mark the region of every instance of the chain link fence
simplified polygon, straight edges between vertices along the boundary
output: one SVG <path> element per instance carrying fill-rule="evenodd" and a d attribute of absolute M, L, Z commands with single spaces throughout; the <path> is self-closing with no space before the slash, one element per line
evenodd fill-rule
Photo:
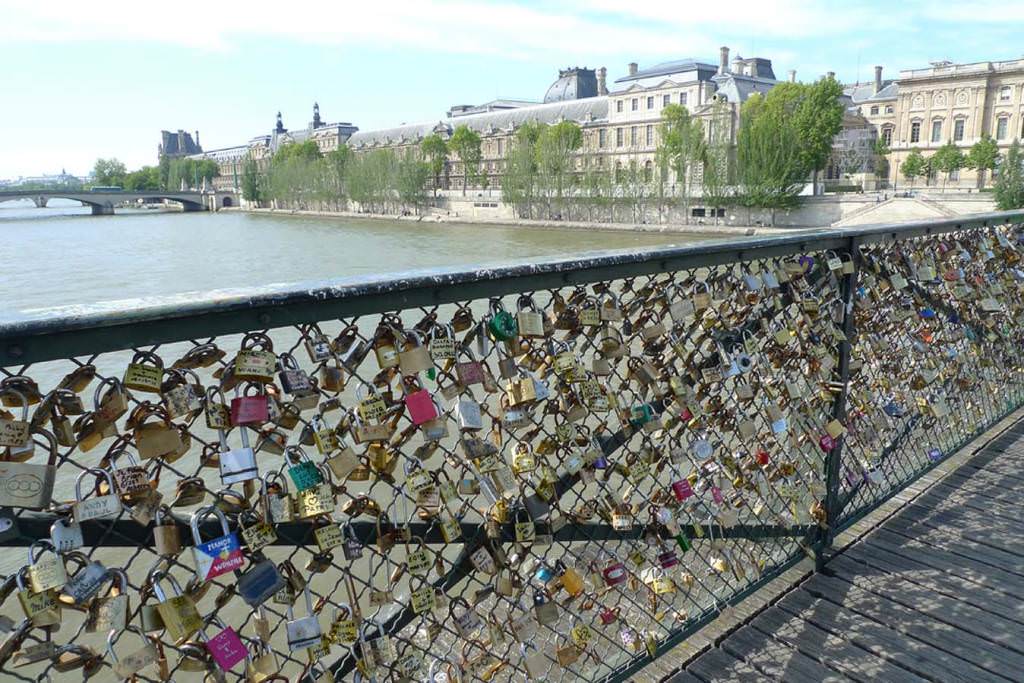
<path fill-rule="evenodd" d="M 147 680 L 508 680 L 622 680 L 739 599 L 805 557 L 819 557 L 830 537 L 1021 403 L 1019 229 L 1005 215 L 976 221 L 774 238 L 467 273 L 439 273 L 383 282 L 360 282 L 94 318 L 19 323 L 0 328 L 3 461 L 0 465 L 0 538 L 3 542 L 0 671 L 10 681 L 98 674 Z"/>

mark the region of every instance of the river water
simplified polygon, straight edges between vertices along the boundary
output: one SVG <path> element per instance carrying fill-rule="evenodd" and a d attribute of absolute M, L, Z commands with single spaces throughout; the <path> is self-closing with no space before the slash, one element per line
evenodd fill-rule
<path fill-rule="evenodd" d="M 708 235 L 661 234 L 402 221 L 253 214 L 231 212 L 187 214 L 157 210 L 119 210 L 115 216 L 91 216 L 88 209 L 63 200 L 53 200 L 47 209 L 38 209 L 28 202 L 0 203 L 0 292 L 0 321 L 59 313 L 52 309 L 115 308 L 174 295 L 193 300 L 215 290 L 266 287 L 360 275 L 384 274 L 423 268 L 454 267 L 548 259 L 602 249 L 641 249 L 708 239 Z"/>

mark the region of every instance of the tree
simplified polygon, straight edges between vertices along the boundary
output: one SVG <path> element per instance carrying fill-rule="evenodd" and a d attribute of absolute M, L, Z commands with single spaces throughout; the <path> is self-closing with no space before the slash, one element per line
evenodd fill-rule
<path fill-rule="evenodd" d="M 672 170 L 682 201 L 685 220 L 689 222 L 690 200 L 698 164 L 705 159 L 707 151 L 707 143 L 704 136 L 704 129 L 699 119 L 692 117 L 686 107 L 671 103 L 662 110 L 662 122 L 660 126 L 660 139 L 657 154 L 662 175 L 667 167 Z"/>
<path fill-rule="evenodd" d="M 963 154 L 953 142 L 949 141 L 937 150 L 935 154 L 931 157 L 932 167 L 936 170 L 945 174 L 943 181 L 943 191 L 945 188 L 945 183 L 949 179 L 953 172 L 958 170 L 964 166 L 965 159 Z"/>
<path fill-rule="evenodd" d="M 471 177 L 475 180 L 479 172 L 479 166 L 482 158 L 481 139 L 479 134 L 463 124 L 457 127 L 454 131 L 449 142 L 449 146 L 463 164 L 463 195 L 465 195 L 468 181 Z"/>
<path fill-rule="evenodd" d="M 395 187 L 399 201 L 404 205 L 410 207 L 418 213 L 421 206 L 427 203 L 425 187 L 432 170 L 428 164 L 418 159 L 413 149 L 409 149 L 398 161 L 395 168 Z"/>
<path fill-rule="evenodd" d="M 919 149 L 913 148 L 907 156 L 902 165 L 902 172 L 905 178 L 911 181 L 911 186 L 913 189 L 914 181 L 917 177 L 927 174 L 927 163 Z"/>
<path fill-rule="evenodd" d="M 1010 210 L 1024 208 L 1024 170 L 1022 166 L 1024 162 L 1019 141 L 1015 138 L 1005 158 L 999 166 L 1000 170 L 994 189 L 996 205 L 999 210 Z"/>
<path fill-rule="evenodd" d="M 508 146 L 504 168 L 504 175 L 502 181 L 502 199 L 515 207 L 518 217 L 534 218 L 534 204 L 539 191 L 540 177 L 537 148 L 539 140 L 546 126 L 537 122 L 526 122 L 517 130 L 515 137 Z"/>
<path fill-rule="evenodd" d="M 888 155 L 890 154 L 891 150 L 882 137 L 878 137 L 874 141 L 872 150 L 875 158 L 875 174 L 877 179 L 887 179 L 889 175 Z"/>
<path fill-rule="evenodd" d="M 717 224 L 718 210 L 732 203 L 731 186 L 733 167 L 731 160 L 731 133 L 733 118 L 728 102 L 716 101 L 712 106 L 707 122 L 707 143 L 703 162 L 701 182 L 702 186 L 702 197 L 706 208 L 710 208 Z"/>
<path fill-rule="evenodd" d="M 582 132 L 578 124 L 570 121 L 564 121 L 544 128 L 540 133 L 536 146 L 537 162 L 548 190 L 554 190 L 558 205 L 562 212 L 562 202 L 566 185 L 571 184 L 575 168 L 575 155 L 582 143 Z"/>
<path fill-rule="evenodd" d="M 219 175 L 219 166 L 213 159 L 206 159 L 176 158 L 169 161 L 167 180 L 165 189 L 172 190 L 180 189 L 183 181 L 186 187 L 195 188 L 201 187 L 204 180 L 208 182 Z"/>
<path fill-rule="evenodd" d="M 986 133 L 971 148 L 965 160 L 965 167 L 977 170 L 978 188 L 985 188 L 985 171 L 996 169 L 1000 156 L 997 143 Z"/>
<path fill-rule="evenodd" d="M 140 169 L 127 174 L 124 179 L 123 185 L 124 189 L 134 191 L 153 191 L 160 190 L 162 186 L 160 178 L 160 169 L 156 166 L 145 166 Z"/>
<path fill-rule="evenodd" d="M 347 199 L 348 189 L 347 185 L 354 158 L 354 153 L 351 148 L 344 144 L 330 152 L 324 157 L 326 171 L 328 176 L 327 183 L 331 191 L 331 197 L 334 201 L 336 209 Z"/>
<path fill-rule="evenodd" d="M 794 206 L 808 174 L 807 157 L 801 146 L 801 136 L 794 117 L 767 105 L 767 98 L 755 93 L 744 103 L 741 110 L 741 121 L 737 139 L 737 165 L 741 204 L 749 208 L 768 208 L 772 210 L 772 224 L 776 209 Z"/>
<path fill-rule="evenodd" d="M 170 158 L 165 154 L 160 154 L 159 161 L 159 172 L 161 187 L 163 189 L 171 189 L 168 184 L 170 165 Z"/>
<path fill-rule="evenodd" d="M 256 161 L 250 157 L 247 157 L 243 166 L 242 189 L 243 200 L 259 204 L 263 199 L 262 184 Z"/>
<path fill-rule="evenodd" d="M 449 149 L 447 143 L 440 135 L 435 133 L 428 136 L 423 139 L 420 146 L 421 152 L 426 160 L 430 172 L 433 178 L 433 195 L 436 198 L 440 182 L 441 175 L 444 171 L 447 164 Z"/>
<path fill-rule="evenodd" d="M 124 164 L 115 158 L 106 159 L 100 158 L 95 163 L 92 174 L 93 184 L 100 186 L 123 186 L 127 174 L 127 170 Z"/>

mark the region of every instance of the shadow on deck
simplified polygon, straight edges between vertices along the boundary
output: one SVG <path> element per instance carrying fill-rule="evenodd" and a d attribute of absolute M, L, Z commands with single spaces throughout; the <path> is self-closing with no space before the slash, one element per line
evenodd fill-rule
<path fill-rule="evenodd" d="M 685 683 L 774 680 L 801 683 L 825 681 L 1024 681 L 1024 419 L 1020 421 L 856 542 L 848 546 L 828 563 L 826 571 L 809 577 L 667 680 Z"/>

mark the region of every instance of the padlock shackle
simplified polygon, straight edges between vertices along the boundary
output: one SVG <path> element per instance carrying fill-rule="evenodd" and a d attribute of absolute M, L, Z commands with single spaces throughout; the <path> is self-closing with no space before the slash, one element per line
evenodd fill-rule
<path fill-rule="evenodd" d="M 230 531 L 229 523 L 227 518 L 223 511 L 221 511 L 217 505 L 209 505 L 200 508 L 193 512 L 190 518 L 190 526 L 195 544 L 198 545 L 202 543 L 199 527 L 200 523 L 208 516 L 212 514 L 219 519 L 224 536 L 228 535 Z M 233 494 L 237 496 L 237 492 L 229 491 Z"/>
<path fill-rule="evenodd" d="M 126 631 L 135 633 L 139 635 L 145 645 L 149 645 L 150 641 L 144 631 L 138 626 L 134 624 L 128 624 L 122 632 L 115 629 L 111 629 L 106 639 L 106 652 L 110 655 L 112 663 L 117 664 L 119 660 L 114 649 L 114 642 L 120 638 L 120 635 Z"/>
<path fill-rule="evenodd" d="M 82 495 L 81 488 L 84 477 L 89 474 L 96 476 L 103 475 L 106 479 L 109 485 L 111 494 L 116 495 L 115 490 L 115 484 L 112 474 L 106 470 L 98 468 L 89 468 L 82 471 L 76 478 L 75 491 L 76 502 L 82 502 L 84 499 Z"/>
<path fill-rule="evenodd" d="M 101 394 L 103 391 L 104 387 L 109 386 L 113 390 L 117 390 L 123 393 L 124 389 L 120 380 L 115 377 L 107 377 L 101 381 L 94 391 L 93 398 L 94 408 L 97 410 L 101 402 Z"/>

